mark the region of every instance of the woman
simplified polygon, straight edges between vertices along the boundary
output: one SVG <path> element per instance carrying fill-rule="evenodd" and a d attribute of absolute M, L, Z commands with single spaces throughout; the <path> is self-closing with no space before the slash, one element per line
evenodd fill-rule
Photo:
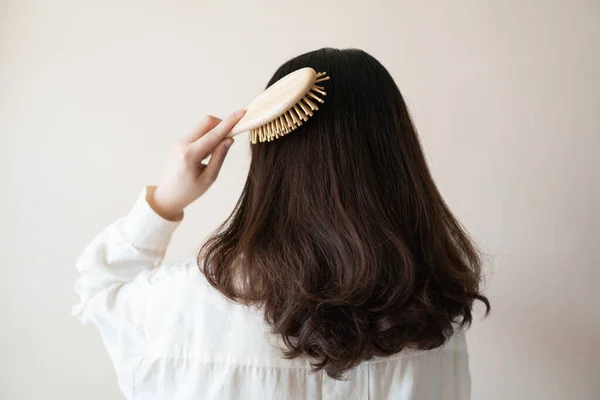
<path fill-rule="evenodd" d="M 473 301 L 481 299 L 489 311 L 489 303 L 479 290 L 480 260 L 474 245 L 445 204 L 432 179 L 403 98 L 385 67 L 361 50 L 321 49 L 292 59 L 279 68 L 269 84 L 306 65 L 333 77 L 327 84 L 328 97 L 321 110 L 298 130 L 273 142 L 252 145 L 252 162 L 243 193 L 230 217 L 202 247 L 196 258 L 172 265 L 160 265 L 171 235 L 182 219 L 184 208 L 200 197 L 215 180 L 233 139 L 224 138 L 244 112 L 240 111 L 222 120 L 206 116 L 198 131 L 176 144 L 159 187 L 146 189 L 128 216 L 105 229 L 87 248 L 77 263 L 81 277 L 75 287 L 82 299 L 75 311 L 82 321 L 91 321 L 98 327 L 115 366 L 122 391 L 128 399 L 465 399 L 471 394 L 464 330 L 471 322 Z M 200 163 L 210 154 L 208 165 Z"/>

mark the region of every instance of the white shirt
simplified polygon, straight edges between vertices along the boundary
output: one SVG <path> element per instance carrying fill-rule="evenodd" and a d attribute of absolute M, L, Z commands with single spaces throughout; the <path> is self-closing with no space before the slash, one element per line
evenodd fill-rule
<path fill-rule="evenodd" d="M 81 276 L 74 287 L 81 299 L 72 312 L 83 322 L 92 322 L 98 328 L 115 367 L 120 388 L 127 399 L 167 399 L 171 400 L 204 399 L 243 399 L 276 400 L 289 399 L 326 400 L 333 399 L 462 400 L 470 398 L 470 380 L 467 351 L 464 333 L 456 333 L 444 347 L 429 351 L 405 350 L 393 356 L 364 362 L 349 372 L 345 381 L 335 381 L 322 372 L 312 373 L 308 359 L 302 357 L 290 360 L 281 358 L 279 349 L 283 348 L 280 338 L 271 334 L 260 311 L 228 301 L 208 284 L 197 266 L 195 258 L 172 265 L 160 265 L 167 246 L 178 223 L 164 220 L 146 204 L 144 191 L 128 215 L 105 229 L 85 250 L 76 264 Z"/>

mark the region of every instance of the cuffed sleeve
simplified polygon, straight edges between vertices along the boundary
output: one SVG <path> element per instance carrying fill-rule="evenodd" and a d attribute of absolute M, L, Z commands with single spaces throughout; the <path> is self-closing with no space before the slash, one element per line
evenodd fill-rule
<path fill-rule="evenodd" d="M 147 193 L 150 189 L 148 186 L 139 196 L 134 206 L 127 216 L 124 220 L 122 225 L 123 233 L 126 235 L 132 246 L 143 249 L 160 252 L 164 252 L 174 232 L 179 225 L 181 221 L 170 221 L 163 218 L 156 213 L 150 206 L 146 200 Z"/>

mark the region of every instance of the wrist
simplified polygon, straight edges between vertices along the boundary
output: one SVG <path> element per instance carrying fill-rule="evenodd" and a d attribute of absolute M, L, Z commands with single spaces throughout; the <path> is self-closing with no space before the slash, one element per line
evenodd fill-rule
<path fill-rule="evenodd" d="M 149 186 L 146 193 L 146 200 L 149 206 L 161 217 L 169 221 L 175 221 L 173 222 L 181 221 L 183 218 L 184 212 L 182 207 L 174 206 L 164 199 L 163 195 L 159 187 Z"/>

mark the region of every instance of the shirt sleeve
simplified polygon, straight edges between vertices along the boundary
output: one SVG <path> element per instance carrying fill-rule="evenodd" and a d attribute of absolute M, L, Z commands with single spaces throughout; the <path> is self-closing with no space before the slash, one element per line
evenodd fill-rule
<path fill-rule="evenodd" d="M 79 302 L 73 307 L 73 314 L 79 318 L 82 323 L 94 323 L 100 333 L 118 374 L 136 369 L 144 350 L 145 342 L 144 326 L 147 304 L 154 294 L 153 288 L 165 275 L 159 268 L 171 237 L 179 223 L 165 220 L 153 211 L 146 201 L 147 188 L 140 195 L 134 206 L 128 215 L 109 226 L 90 243 L 77 260 L 76 267 L 80 275 L 75 285 L 75 290 L 79 297 Z M 125 393 L 133 382 L 120 382 Z"/>

